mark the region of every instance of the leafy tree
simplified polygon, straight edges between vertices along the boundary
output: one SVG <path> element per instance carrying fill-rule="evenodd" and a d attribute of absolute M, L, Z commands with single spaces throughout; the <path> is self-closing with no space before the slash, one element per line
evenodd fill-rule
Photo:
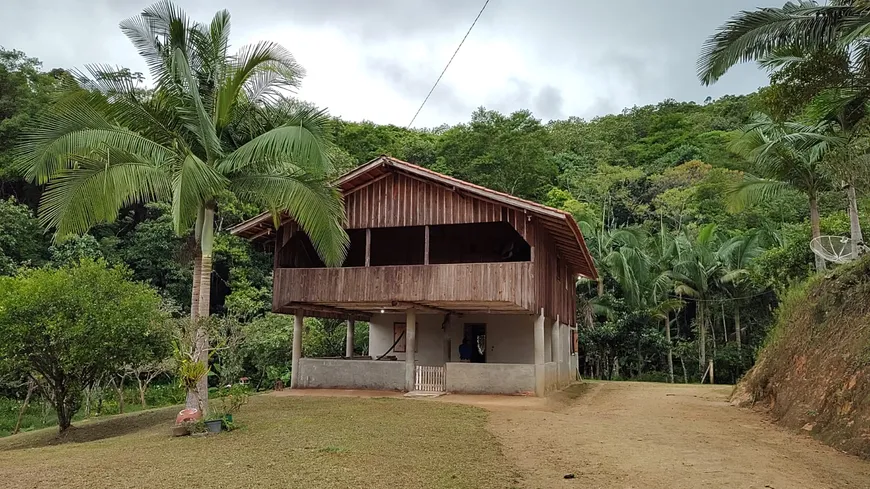
<path fill-rule="evenodd" d="M 556 167 L 552 162 L 552 153 L 547 149 L 548 133 L 544 126 L 527 111 L 517 111 L 508 116 L 481 108 L 474 112 L 470 123 L 456 126 L 444 132 L 439 139 L 437 148 L 438 156 L 435 169 L 478 184 L 525 198 L 542 199 L 556 178 Z"/>
<path fill-rule="evenodd" d="M 120 209 L 133 203 L 170 200 L 175 231 L 184 234 L 192 225 L 199 252 L 195 254 L 191 312 L 194 317 L 209 315 L 216 211 L 219 196 L 228 190 L 277 214 L 285 212 L 295 217 L 327 264 L 342 263 L 348 240 L 339 223 L 343 213 L 340 197 L 325 181 L 331 169 L 327 130 L 329 120 L 324 112 L 304 107 L 291 113 L 283 112 L 279 126 L 269 118 L 256 117 L 258 105 L 279 107 L 282 92 L 299 86 L 303 71 L 289 52 L 279 45 L 264 41 L 229 54 L 229 12 L 219 11 L 209 24 L 195 23 L 173 3 L 164 1 L 146 8 L 141 15 L 122 22 L 121 28 L 147 62 L 155 88 L 144 91 L 129 72 L 94 65 L 76 76 L 79 86 L 70 88 L 21 143 L 19 164 L 30 181 L 48 185 L 40 206 L 41 221 L 61 238 L 83 232 L 98 223 L 114 221 Z M 198 359 L 204 363 L 208 344 L 207 335 L 199 334 Z M 197 387 L 201 392 L 207 389 L 204 378 Z M 242 142 L 230 137 L 244 135 Z"/>
<path fill-rule="evenodd" d="M 12 359 L 27 367 L 31 376 L 39 382 L 42 392 L 47 395 L 56 411 L 61 433 L 70 427 L 71 419 L 81 406 L 83 390 L 92 386 L 102 376 L 112 374 L 125 365 L 138 363 L 144 353 L 165 345 L 164 315 L 160 308 L 160 300 L 155 291 L 146 285 L 130 281 L 130 273 L 122 268 L 108 268 L 104 262 L 84 260 L 80 264 L 56 269 L 36 269 L 20 271 L 16 276 L 0 278 L 0 356 Z"/>
<path fill-rule="evenodd" d="M 0 200 L 0 275 L 6 275 L 13 274 L 19 266 L 26 264 L 37 267 L 43 263 L 47 256 L 46 242 L 38 222 L 31 211 L 24 205 L 18 203 L 14 198 L 7 200 Z"/>
<path fill-rule="evenodd" d="M 21 202 L 31 205 L 35 204 L 39 194 L 38 188 L 24 184 L 13 171 L 13 145 L 26 131 L 27 126 L 48 103 L 57 83 L 57 77 L 63 77 L 62 72 L 58 71 L 53 74 L 40 72 L 41 64 L 37 59 L 28 57 L 21 51 L 0 48 L 0 200 L 13 196 Z"/>

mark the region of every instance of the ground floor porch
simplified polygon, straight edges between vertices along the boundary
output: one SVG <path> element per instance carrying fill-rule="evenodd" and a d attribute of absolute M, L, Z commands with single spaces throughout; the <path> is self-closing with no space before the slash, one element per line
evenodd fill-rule
<path fill-rule="evenodd" d="M 369 357 L 354 357 L 352 351 L 354 328 L 353 320 L 348 322 L 348 346 L 345 358 L 303 358 L 297 349 L 297 339 L 301 351 L 301 316 L 295 317 L 299 335 L 294 334 L 294 351 L 291 382 L 292 388 L 362 389 L 480 394 L 513 394 L 542 396 L 565 386 L 577 379 L 577 354 L 572 351 L 571 328 L 559 319 L 525 313 L 491 313 L 457 314 L 409 310 L 404 313 L 388 312 L 373 315 L 369 322 Z"/>

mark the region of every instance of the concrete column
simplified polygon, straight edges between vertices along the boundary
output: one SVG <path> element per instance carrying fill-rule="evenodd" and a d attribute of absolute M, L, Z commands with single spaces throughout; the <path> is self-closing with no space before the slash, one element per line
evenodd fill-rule
<path fill-rule="evenodd" d="M 294 323 L 291 367 L 291 388 L 298 388 L 301 377 L 300 378 L 299 361 L 302 355 L 303 315 L 301 314 L 296 314 Z"/>
<path fill-rule="evenodd" d="M 552 361 L 556 363 L 557 373 L 557 383 L 561 383 L 561 342 L 559 315 L 557 315 L 556 319 L 551 326 L 551 353 Z"/>
<path fill-rule="evenodd" d="M 416 339 L 416 312 L 410 308 L 406 313 L 406 390 L 410 392 L 414 390 L 415 384 L 415 361 Z"/>
<path fill-rule="evenodd" d="M 543 308 L 542 308 L 534 323 L 535 373 L 535 392 L 536 396 L 543 397 L 545 394 L 545 354 L 544 323 L 545 321 Z"/>
<path fill-rule="evenodd" d="M 354 353 L 354 348 L 355 320 L 347 320 L 346 349 L 346 358 L 352 358 Z"/>

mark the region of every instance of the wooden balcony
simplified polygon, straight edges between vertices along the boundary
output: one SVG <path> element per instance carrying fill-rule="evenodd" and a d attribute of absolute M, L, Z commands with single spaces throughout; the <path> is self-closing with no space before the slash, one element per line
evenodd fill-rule
<path fill-rule="evenodd" d="M 507 262 L 503 263 L 488 263 L 332 268 L 277 268 L 274 273 L 273 311 L 288 312 L 295 309 L 312 311 L 339 316 L 345 311 L 372 313 L 384 310 L 402 310 L 412 307 L 429 308 L 433 310 L 464 312 L 532 311 L 534 287 L 531 262 Z"/>

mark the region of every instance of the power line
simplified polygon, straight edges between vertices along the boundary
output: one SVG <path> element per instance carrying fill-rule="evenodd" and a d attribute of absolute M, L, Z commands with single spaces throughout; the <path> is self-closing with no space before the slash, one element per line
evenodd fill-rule
<path fill-rule="evenodd" d="M 486 0 L 465 35 L 462 39 L 432 87 L 411 120 L 406 127 L 407 130 L 414 122 L 435 89 L 457 54 L 479 19 L 486 8 L 490 0 Z"/>

